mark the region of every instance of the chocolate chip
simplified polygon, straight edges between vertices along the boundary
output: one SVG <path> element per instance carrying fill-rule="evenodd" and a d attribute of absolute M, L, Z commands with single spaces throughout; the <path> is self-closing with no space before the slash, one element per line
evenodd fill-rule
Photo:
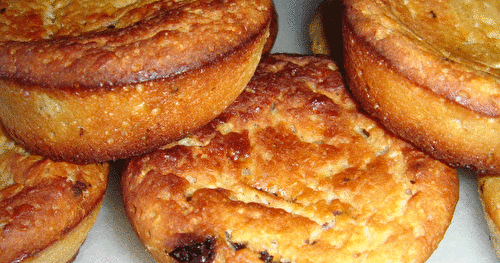
<path fill-rule="evenodd" d="M 363 129 L 361 130 L 364 137 L 366 138 L 370 137 L 370 133 L 365 129 Z"/>
<path fill-rule="evenodd" d="M 81 196 L 83 193 L 89 186 L 83 182 L 79 181 L 76 181 L 74 185 L 72 187 L 73 192 L 76 197 Z"/>
<path fill-rule="evenodd" d="M 234 250 L 237 250 L 235 251 L 243 249 L 247 247 L 246 244 L 240 243 L 236 243 L 230 242 L 230 243 Z"/>
<path fill-rule="evenodd" d="M 208 262 L 213 262 L 215 255 L 215 238 L 209 236 L 205 241 L 196 243 L 187 244 L 176 248 L 167 254 L 179 262 L 200 263 Z"/>
<path fill-rule="evenodd" d="M 273 263 L 273 256 L 271 255 L 266 251 L 262 251 L 261 253 L 260 251 L 260 255 L 259 259 L 266 263 Z"/>
<path fill-rule="evenodd" d="M 247 245 L 243 243 L 232 242 L 231 239 L 231 231 L 225 231 L 226 241 L 230 244 L 232 248 L 236 251 L 243 249 L 247 247 Z"/>
<path fill-rule="evenodd" d="M 6 9 L 7 8 L 1 8 L 0 10 L 0 14 L 1 14 L 5 13 Z"/>
<path fill-rule="evenodd" d="M 305 242 L 305 244 L 312 245 L 313 245 L 317 244 L 317 240 L 315 240 L 311 242 L 311 240 L 310 239 L 306 239 Z"/>

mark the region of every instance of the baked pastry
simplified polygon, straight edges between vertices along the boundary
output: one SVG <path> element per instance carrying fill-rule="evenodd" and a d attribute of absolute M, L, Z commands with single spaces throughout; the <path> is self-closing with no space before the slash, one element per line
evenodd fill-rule
<path fill-rule="evenodd" d="M 344 54 L 347 83 L 355 97 L 366 111 L 379 120 L 392 131 L 410 141 L 436 158 L 454 166 L 467 167 L 485 173 L 500 173 L 500 167 L 500 77 L 500 19 L 496 1 L 417 1 L 375 0 L 345 0 L 343 23 Z"/>
<path fill-rule="evenodd" d="M 277 54 L 263 58 L 254 76 L 245 90 L 230 107 L 196 133 L 145 156 L 132 158 L 127 164 L 122 176 L 122 191 L 126 212 L 134 229 L 148 250 L 158 262 L 424 262 L 436 248 L 450 223 L 458 197 L 458 182 L 456 171 L 387 132 L 374 121 L 361 113 L 345 88 L 335 63 L 327 57 Z"/>
<path fill-rule="evenodd" d="M 211 120 L 236 98 L 252 76 L 268 36 L 274 10 L 272 0 L 247 1 L 243 0 L 149 1 L 82 1 L 0 1 L 0 116 L 8 133 L 21 145 L 31 152 L 59 160 L 81 163 L 99 162 L 123 158 L 150 151 L 167 142 L 181 137 Z"/>
<path fill-rule="evenodd" d="M 96 220 L 107 186 L 109 167 L 107 163 L 101 164 L 79 165 L 63 162 L 54 162 L 47 158 L 30 154 L 17 145 L 0 130 L 0 262 L 69 262 L 74 258 Z"/>
<path fill-rule="evenodd" d="M 484 216 L 489 228 L 490 232 L 490 239 L 497 255 L 500 259 L 500 209 L 499 211 L 500 203 L 500 177 L 491 175 L 479 175 L 478 184 L 479 193 L 484 212 Z"/>

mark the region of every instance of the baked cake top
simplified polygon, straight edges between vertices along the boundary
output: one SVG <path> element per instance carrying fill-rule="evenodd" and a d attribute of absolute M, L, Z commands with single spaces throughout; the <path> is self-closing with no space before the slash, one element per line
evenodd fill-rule
<path fill-rule="evenodd" d="M 494 69 L 500 69 L 500 2 L 491 0 L 481 0 L 433 1 L 427 1 L 423 0 L 415 1 L 391 0 L 382 0 L 389 12 L 417 37 L 423 39 L 438 51 L 453 59 L 462 60 L 467 60 Z M 498 70 L 493 71 L 498 76 Z"/>
<path fill-rule="evenodd" d="M 441 96 L 486 116 L 496 117 L 500 116 L 500 19 L 498 5 L 495 1 L 434 1 L 366 0 L 346 0 L 345 25 L 368 44 L 379 55 L 388 61 L 398 73 Z"/>
<path fill-rule="evenodd" d="M 159 262 L 176 262 L 172 259 L 193 248 L 208 247 L 204 253 L 214 256 L 216 262 L 241 262 L 245 259 L 268 258 L 263 262 L 350 262 L 355 259 L 366 262 L 391 259 L 395 262 L 423 262 L 437 246 L 450 222 L 458 196 L 458 180 L 455 170 L 431 158 L 387 131 L 376 122 L 362 113 L 344 86 L 336 64 L 326 57 L 275 55 L 263 58 L 251 82 L 237 100 L 213 121 L 199 131 L 157 152 L 134 158 L 129 163 L 122 178 L 124 201 L 132 224 L 146 246 Z"/>
<path fill-rule="evenodd" d="M 226 0 L 138 1 L 92 1 L 81 0 L 77 1 L 0 1 L 0 73 L 0 78 L 41 86 L 89 87 L 112 86 L 165 78 L 222 59 L 224 55 L 251 41 L 261 35 L 271 21 L 273 9 L 271 0 L 246 1 L 240 0 Z"/>
<path fill-rule="evenodd" d="M 106 190 L 109 171 L 108 163 L 102 164 L 79 165 L 62 162 L 55 162 L 41 156 L 31 155 L 8 138 L 0 128 L 0 252 L 0 262 L 15 262 L 31 256 L 51 245 L 63 235 L 69 232 L 101 202 Z"/>

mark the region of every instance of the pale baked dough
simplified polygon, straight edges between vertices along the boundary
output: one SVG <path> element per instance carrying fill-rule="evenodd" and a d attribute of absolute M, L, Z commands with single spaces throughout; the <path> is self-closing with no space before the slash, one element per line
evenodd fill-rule
<path fill-rule="evenodd" d="M 96 220 L 107 186 L 109 167 L 107 163 L 99 164 L 79 165 L 63 162 L 55 162 L 42 156 L 32 155 L 17 145 L 0 130 L 0 262 L 68 262 L 74 258 L 87 235 Z"/>
<path fill-rule="evenodd" d="M 220 115 L 199 131 L 156 152 L 134 158 L 128 162 L 122 177 L 122 190 L 126 212 L 134 229 L 148 250 L 158 262 L 424 262 L 437 247 L 451 221 L 458 197 L 458 178 L 455 170 L 432 158 L 388 132 L 377 123 L 362 113 L 345 88 L 336 64 L 327 57 L 278 54 L 263 58 L 253 78 L 240 97 Z"/>
<path fill-rule="evenodd" d="M 244 0 L 150 1 L 48 1 L 0 1 L 0 106 L 0 118 L 5 124 L 7 132 L 20 144 L 32 152 L 55 159 L 82 163 L 99 162 L 124 158 L 153 150 L 167 142 L 181 137 L 211 120 L 236 98 L 252 76 L 268 38 L 274 10 L 272 0 L 248 1 Z"/>

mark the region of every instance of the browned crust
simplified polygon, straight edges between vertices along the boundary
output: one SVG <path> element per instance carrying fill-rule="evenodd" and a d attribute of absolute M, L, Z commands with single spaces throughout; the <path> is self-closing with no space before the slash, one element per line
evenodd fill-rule
<path fill-rule="evenodd" d="M 444 98 L 429 90 L 421 87 L 418 83 L 399 71 L 386 57 L 382 56 L 367 42 L 352 31 L 349 24 L 344 24 L 345 65 L 348 84 L 353 94 L 367 112 L 381 121 L 384 125 L 397 134 L 410 141 L 436 158 L 444 161 L 451 165 L 472 168 L 487 173 L 500 173 L 500 141 L 497 136 L 500 131 L 500 120 L 496 118 L 485 116 Z"/>
<path fill-rule="evenodd" d="M 55 162 L 40 156 L 30 155 L 23 150 L 16 146 L 12 148 L 13 143 L 1 133 L 1 148 L 0 167 L 1 171 L 0 202 L 0 262 L 17 262 L 34 256 L 60 239 L 70 232 L 102 202 L 106 189 L 109 171 L 109 164 L 95 164 L 83 166 L 60 162 Z"/>
<path fill-rule="evenodd" d="M 204 37 L 215 34 L 213 41 L 206 41 L 204 51 L 210 60 L 190 61 L 184 60 L 182 67 L 172 76 L 153 74 L 142 82 L 123 86 L 88 87 L 84 89 L 74 89 L 52 83 L 56 87 L 35 86 L 9 79 L 0 79 L 0 115 L 8 133 L 21 145 L 33 153 L 43 155 L 52 159 L 83 163 L 100 162 L 125 158 L 150 151 L 170 141 L 181 137 L 205 124 L 219 113 L 235 99 L 250 79 L 260 58 L 264 45 L 268 39 L 271 22 L 274 9 L 271 1 L 229 1 L 224 4 L 229 11 L 238 6 L 236 14 L 245 21 L 233 20 L 234 24 L 223 24 L 234 31 L 236 39 L 232 39 L 219 32 L 220 23 L 227 23 L 212 19 L 208 28 L 196 28 L 201 25 L 188 19 L 191 13 L 199 13 L 203 14 L 204 10 L 186 11 L 189 5 L 183 7 L 188 14 L 186 20 L 178 23 L 194 23 L 193 28 L 209 32 L 197 32 Z M 220 1 L 215 1 L 211 4 L 200 1 L 199 5 L 208 11 L 220 12 L 224 10 Z M 158 59 L 162 61 L 165 57 L 190 56 L 183 53 L 194 51 L 184 50 L 182 52 L 167 54 L 158 53 Z M 159 43 L 145 42 L 145 51 L 161 52 L 154 47 Z M 199 48 L 193 43 L 198 41 L 195 36 L 189 41 L 181 45 L 186 47 Z M 251 28 L 245 16 L 253 13 Z M 225 39 L 224 47 L 219 47 L 219 38 Z M 238 31 L 241 26 L 248 31 Z M 232 15 L 222 16 L 230 20 Z M 57 38 L 58 42 L 67 38 Z M 173 41 L 182 41 L 174 37 Z M 184 35 L 184 41 L 189 36 Z"/>
<path fill-rule="evenodd" d="M 497 175 L 480 175 L 478 178 L 478 189 L 483 209 L 485 219 L 488 225 L 490 232 L 490 238 L 493 247 L 498 257 L 500 258 L 500 212 L 499 208 L 500 202 L 500 177 Z"/>
<path fill-rule="evenodd" d="M 375 53 L 387 59 L 393 69 L 419 86 L 432 91 L 437 95 L 459 104 L 481 115 L 489 117 L 498 117 L 500 113 L 500 85 L 497 70 L 489 67 L 479 65 L 473 61 L 466 59 L 473 54 L 457 55 L 453 56 L 440 49 L 435 43 L 430 44 L 427 40 L 425 35 L 417 35 L 404 17 L 397 17 L 402 13 L 397 13 L 391 8 L 398 9 L 397 1 L 347 0 L 345 4 L 345 22 L 355 35 L 372 48 Z M 437 9 L 432 9 L 434 16 L 429 16 L 429 13 L 422 14 L 417 13 L 413 21 L 422 21 L 430 23 L 439 23 L 439 19 L 446 19 L 448 10 L 440 10 L 441 5 L 428 1 L 422 1 L 422 5 L 433 5 Z M 454 29 L 448 29 L 445 34 L 449 31 Z M 459 32 L 465 34 L 468 32 Z"/>
<path fill-rule="evenodd" d="M 272 4 L 269 0 L 250 1 L 236 0 L 202 0 L 198 1 L 156 1 L 129 11 L 125 16 L 109 21 L 103 16 L 101 28 L 111 24 L 125 23 L 124 27 L 85 32 L 74 32 L 70 35 L 51 35 L 45 40 L 43 34 L 31 36 L 22 41 L 10 36 L 12 32 L 4 33 L 0 43 L 0 78 L 12 80 L 27 85 L 33 85 L 41 88 L 52 87 L 70 89 L 111 87 L 167 78 L 188 71 L 202 67 L 234 52 L 265 30 L 271 20 Z M 45 30 L 41 13 L 32 10 L 19 16 L 8 4 L 2 3 L 7 6 L 2 15 L 8 22 L 10 14 L 15 13 L 18 23 L 25 23 L 27 17 L 41 24 L 31 25 L 36 29 Z M 18 30 L 14 25 L 8 25 L 7 30 Z M 68 21 L 75 24 L 81 21 Z M 101 12 L 111 12 L 105 9 Z"/>
<path fill-rule="evenodd" d="M 186 72 L 169 79 L 114 88 L 110 90 L 97 89 L 77 93 L 60 91 L 47 91 L 6 82 L 0 84 L 0 112 L 8 132 L 20 144 L 34 153 L 46 156 L 54 160 L 63 160 L 78 163 L 100 162 L 125 158 L 153 150 L 171 140 L 178 138 L 203 125 L 219 113 L 237 97 L 250 78 L 260 58 L 260 53 L 268 35 L 264 31 L 257 39 L 242 49 L 216 62 L 197 70 Z"/>
<path fill-rule="evenodd" d="M 213 248 L 205 254 L 215 257 L 213 262 L 253 262 L 259 259 L 266 262 L 351 262 L 357 260 L 375 262 L 391 260 L 395 262 L 424 262 L 438 245 L 451 220 L 458 196 L 458 180 L 455 170 L 433 159 L 387 132 L 374 121 L 361 113 L 345 88 L 335 63 L 326 57 L 302 56 L 280 54 L 263 58 L 251 82 L 237 100 L 218 117 L 196 133 L 151 154 L 131 159 L 127 164 L 122 177 L 122 191 L 127 214 L 135 231 L 158 262 L 175 262 L 168 254 L 183 245 L 214 242 Z"/>

